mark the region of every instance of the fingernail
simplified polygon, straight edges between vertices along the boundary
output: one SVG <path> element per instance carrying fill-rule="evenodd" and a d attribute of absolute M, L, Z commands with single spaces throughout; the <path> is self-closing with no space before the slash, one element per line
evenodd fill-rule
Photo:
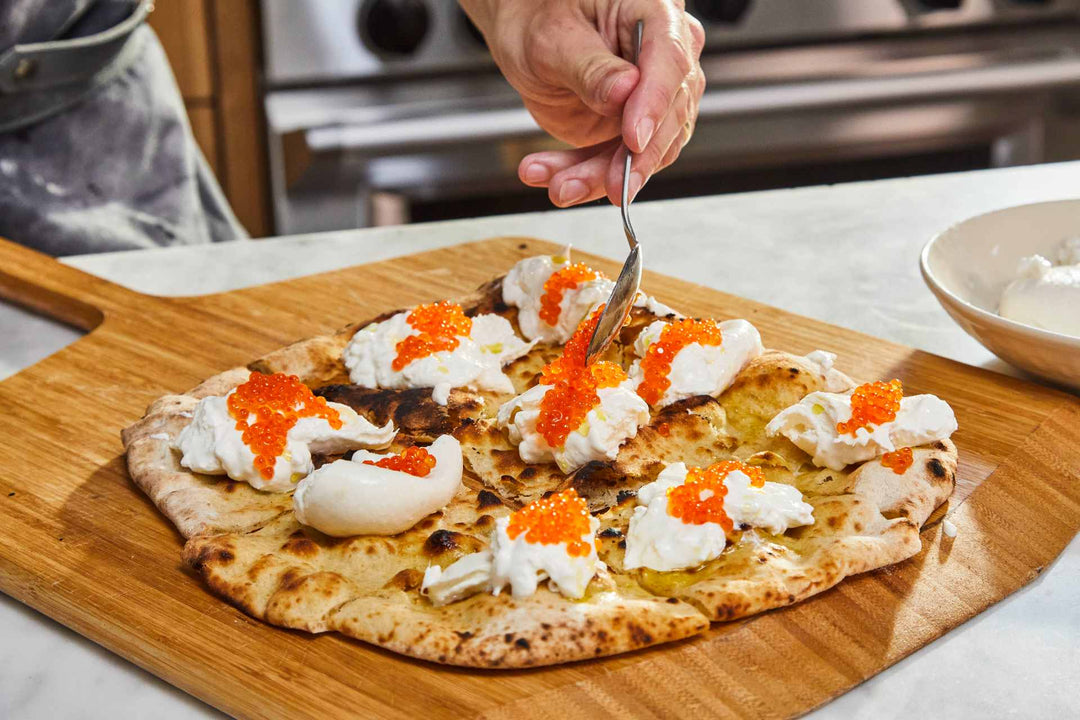
<path fill-rule="evenodd" d="M 628 190 L 630 199 L 634 199 L 644 183 L 643 175 L 635 171 L 632 171 L 630 177 L 629 186 Z"/>
<path fill-rule="evenodd" d="M 529 183 L 538 184 L 546 182 L 550 177 L 551 173 L 545 165 L 538 163 L 532 163 L 526 168 L 524 176 L 525 182 Z"/>
<path fill-rule="evenodd" d="M 588 186 L 584 182 L 574 179 L 563 183 L 560 189 L 558 197 L 559 204 L 563 206 L 570 205 L 582 201 L 588 196 L 589 192 Z"/>
<path fill-rule="evenodd" d="M 651 118 L 646 117 L 638 122 L 636 128 L 636 135 L 638 143 L 639 152 L 643 150 L 648 144 L 652 137 L 655 126 Z"/>

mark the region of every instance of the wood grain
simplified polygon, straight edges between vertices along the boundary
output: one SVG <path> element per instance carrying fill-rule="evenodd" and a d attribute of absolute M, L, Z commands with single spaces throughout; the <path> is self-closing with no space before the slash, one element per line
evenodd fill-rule
<path fill-rule="evenodd" d="M 261 58 L 257 0 L 209 0 L 218 87 L 217 108 L 221 169 L 219 176 L 235 215 L 253 237 L 262 237 L 270 233 L 269 173 L 267 168 L 265 125 L 258 83 Z"/>
<path fill-rule="evenodd" d="M 212 67 L 205 0 L 156 0 L 154 12 L 149 15 L 148 22 L 158 36 L 168 58 L 182 96 L 186 100 L 198 99 L 209 100 L 214 96 L 214 72 Z"/>
<path fill-rule="evenodd" d="M 338 636 L 313 637 L 265 626 L 217 600 L 179 566 L 180 537 L 126 478 L 119 435 L 160 394 L 185 390 L 203 378 L 294 341 L 394 307 L 463 293 L 524 256 L 557 249 L 551 244 L 520 238 L 503 238 L 215 296 L 174 299 L 144 297 L 0 240 L 0 295 L 92 331 L 76 343 L 0 384 L 0 589 L 221 709 L 244 718 L 323 714 L 398 717 L 484 716 L 489 717 L 687 716 L 788 717 L 806 712 L 890 665 L 1029 582 L 1063 549 L 1080 527 L 1080 401 L 1070 396 L 683 282 L 646 273 L 645 290 L 689 313 L 745 317 L 757 325 L 768 345 L 801 353 L 822 347 L 840 353 L 839 367 L 858 379 L 899 376 L 911 392 L 934 392 L 952 403 L 959 419 L 960 483 L 950 508 L 960 533 L 950 541 L 935 525 L 924 531 L 923 553 L 899 566 L 857 577 L 803 604 L 713 629 L 687 642 L 615 658 L 533 671 L 489 672 L 447 668 L 405 659 Z M 618 272 L 613 262 L 587 258 L 606 272 Z"/>

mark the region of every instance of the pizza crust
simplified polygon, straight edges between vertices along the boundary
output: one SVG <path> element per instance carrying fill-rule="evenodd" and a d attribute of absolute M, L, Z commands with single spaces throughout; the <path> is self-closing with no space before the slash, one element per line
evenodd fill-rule
<path fill-rule="evenodd" d="M 603 573 L 593 580 L 584 599 L 572 602 L 542 586 L 534 595 L 523 598 L 483 593 L 443 607 L 433 607 L 417 590 L 428 563 L 448 565 L 460 557 L 485 547 L 495 518 L 511 511 L 480 496 L 478 491 L 465 488 L 448 507 L 398 536 L 331 539 L 284 516 L 252 533 L 194 537 L 185 547 L 183 559 L 204 578 L 211 590 L 253 617 L 284 627 L 316 633 L 334 631 L 424 660 L 477 667 L 507 668 L 537 666 L 620 653 L 697 634 L 708 626 L 708 621 L 690 605 L 649 594 L 631 580 Z"/>
<path fill-rule="evenodd" d="M 919 552 L 919 528 L 953 490 L 957 452 L 950 441 L 915 449 L 914 465 L 901 476 L 873 461 L 837 474 L 811 466 L 807 455 L 783 438 L 766 438 L 763 427 L 776 413 L 810 393 L 850 379 L 834 373 L 827 379 L 817 365 L 800 356 L 770 350 L 749 364 L 720 398 L 696 397 L 663 408 L 622 447 L 615 461 L 590 463 L 567 478 L 552 464 L 526 465 L 493 420 L 498 407 L 510 397 L 454 389 L 446 406 L 434 404 L 429 390 L 368 390 L 350 385 L 340 354 L 357 329 L 400 311 L 393 311 L 328 335 L 307 339 L 210 378 L 188 392 L 159 399 L 123 435 L 131 478 L 187 540 L 182 556 L 213 592 L 250 615 L 275 625 L 315 633 L 334 631 L 403 654 L 440 663 L 489 668 L 538 666 L 610 655 L 687 637 L 707 629 L 710 621 L 734 619 L 797 602 L 831 587 L 847 576 L 898 562 Z M 347 404 L 379 426 L 391 419 L 399 430 L 393 451 L 452 432 L 462 444 L 465 465 L 464 486 L 451 504 L 400 535 L 333 539 L 297 523 L 290 495 L 258 492 L 246 484 L 186 471 L 171 445 L 201 397 L 224 394 L 245 381 L 253 370 L 294 374 L 328 400 Z M 762 467 L 770 480 L 795 484 L 815 507 L 816 524 L 775 537 L 748 531 L 720 557 L 693 573 L 622 572 L 622 546 L 636 491 L 671 461 L 703 466 L 731 456 Z M 550 492 L 574 486 L 602 521 L 598 550 L 611 569 L 596 576 L 583 600 L 571 601 L 543 586 L 528 598 L 482 594 L 436 609 L 418 591 L 427 564 L 447 566 L 462 555 L 487 547 L 494 519 Z M 505 369 L 518 393 L 533 385 L 541 368 L 561 351 L 541 344 Z M 516 311 L 502 303 L 500 278 L 460 301 L 469 315 L 494 311 L 516 324 Z M 628 366 L 637 332 L 657 318 L 637 307 L 608 357 Z"/>

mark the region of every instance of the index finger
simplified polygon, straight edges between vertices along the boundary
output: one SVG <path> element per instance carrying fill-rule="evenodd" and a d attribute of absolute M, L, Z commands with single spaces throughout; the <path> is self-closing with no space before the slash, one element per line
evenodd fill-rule
<path fill-rule="evenodd" d="M 635 153 L 644 151 L 660 123 L 668 113 L 681 85 L 694 68 L 696 61 L 693 38 L 683 12 L 669 2 L 646 1 L 628 4 L 628 19 L 637 11 L 645 22 L 641 52 L 638 62 L 640 81 L 625 103 L 622 125 L 622 135 L 628 147 Z"/>

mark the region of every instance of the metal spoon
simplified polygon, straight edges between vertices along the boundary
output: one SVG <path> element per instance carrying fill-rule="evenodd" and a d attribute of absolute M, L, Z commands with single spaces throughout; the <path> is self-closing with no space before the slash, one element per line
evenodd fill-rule
<path fill-rule="evenodd" d="M 604 353 L 621 329 L 632 307 L 640 286 L 642 271 L 642 258 L 641 249 L 630 221 L 629 212 L 629 184 L 633 155 L 627 147 L 621 194 L 621 214 L 626 238 L 631 249 L 618 277 L 612 292 L 591 337 L 587 352 L 587 364 L 592 362 Z M 643 32 L 643 21 L 638 20 L 635 31 L 636 38 L 633 61 L 636 65 L 640 54 Z"/>

